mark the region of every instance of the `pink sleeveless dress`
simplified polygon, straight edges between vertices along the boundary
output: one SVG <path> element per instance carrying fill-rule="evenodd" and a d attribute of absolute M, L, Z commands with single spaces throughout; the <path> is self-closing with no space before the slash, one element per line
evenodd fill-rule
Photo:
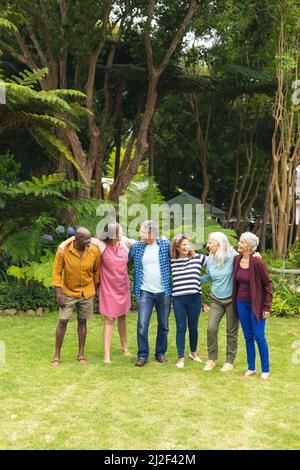
<path fill-rule="evenodd" d="M 99 312 L 104 315 L 110 317 L 116 317 L 121 316 L 129 312 L 131 307 L 130 290 L 130 285 L 127 265 L 128 261 L 128 255 L 125 249 L 119 244 L 115 247 L 108 244 L 103 252 L 101 256 L 100 277 L 99 300 Z"/>

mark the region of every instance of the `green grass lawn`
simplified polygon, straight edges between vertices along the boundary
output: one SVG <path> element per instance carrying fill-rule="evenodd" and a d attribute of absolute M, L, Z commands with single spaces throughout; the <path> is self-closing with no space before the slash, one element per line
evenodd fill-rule
<path fill-rule="evenodd" d="M 150 335 L 151 359 L 144 368 L 134 367 L 136 348 L 136 314 L 128 315 L 128 336 L 132 358 L 124 358 L 120 352 L 117 330 L 114 335 L 111 366 L 102 363 L 102 318 L 96 316 L 89 324 L 86 351 L 89 362 L 87 367 L 79 365 L 75 359 L 77 347 L 75 316 L 69 325 L 63 348 L 62 365 L 55 369 L 50 367 L 54 346 L 54 334 L 57 318 L 55 312 L 41 317 L 0 317 L 0 339 L 6 344 L 6 364 L 0 367 L 0 395 L 1 399 L 0 420 L 0 449 L 168 449 L 300 449 L 300 408 L 299 404 L 300 388 L 300 365 L 292 362 L 292 343 L 300 338 L 300 319 L 271 318 L 268 324 L 267 337 L 269 342 L 272 374 L 269 381 L 263 383 L 256 378 L 242 379 L 238 375 L 246 369 L 244 341 L 240 330 L 239 350 L 234 370 L 225 374 L 218 372 L 225 358 L 225 320 L 220 331 L 220 355 L 217 369 L 211 372 L 204 372 L 201 365 L 187 359 L 186 366 L 183 370 L 176 369 L 175 327 L 173 314 L 170 321 L 168 364 L 158 364 L 153 359 L 156 324 L 156 317 L 152 318 Z M 201 313 L 199 353 L 206 360 L 206 332 L 207 314 Z"/>

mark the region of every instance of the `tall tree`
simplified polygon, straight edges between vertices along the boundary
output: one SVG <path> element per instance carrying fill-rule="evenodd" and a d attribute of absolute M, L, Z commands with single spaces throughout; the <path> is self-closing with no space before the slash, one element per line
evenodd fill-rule
<path fill-rule="evenodd" d="M 149 0 L 148 4 L 147 19 L 144 36 L 144 40 L 147 62 L 148 79 L 147 96 L 143 112 L 138 116 L 128 142 L 124 158 L 117 177 L 114 182 L 110 190 L 109 197 L 112 200 L 117 200 L 124 188 L 128 186 L 135 174 L 142 158 L 149 146 L 148 139 L 148 132 L 155 110 L 158 94 L 158 83 L 178 45 L 180 44 L 196 10 L 197 4 L 196 0 L 190 0 L 187 12 L 183 19 L 158 65 L 155 64 L 155 60 L 153 48 L 151 41 L 151 32 L 153 35 L 153 25 L 155 18 L 155 0 Z M 135 143 L 134 157 L 130 160 L 130 156 Z"/>
<path fill-rule="evenodd" d="M 292 243 L 295 219 L 295 203 L 296 169 L 300 161 L 300 115 L 298 110 L 294 108 L 291 99 L 292 91 L 292 83 L 299 78 L 298 74 L 300 59 L 299 47 L 300 43 L 300 20 L 297 2 L 287 0 L 280 6 L 279 27 L 279 35 L 276 68 L 278 84 L 274 109 L 274 119 L 275 123 L 272 141 L 273 176 L 270 197 L 270 208 L 272 224 L 273 252 L 278 256 L 285 256 Z"/>
<path fill-rule="evenodd" d="M 48 75 L 41 80 L 40 84 L 43 90 L 64 89 L 71 87 L 86 92 L 86 106 L 89 111 L 87 120 L 88 130 L 88 139 L 87 143 L 80 133 L 74 129 L 62 129 L 58 132 L 60 138 L 73 154 L 84 180 L 90 184 L 96 171 L 97 181 L 101 181 L 103 160 L 103 154 L 106 148 L 106 132 L 109 125 L 107 116 L 108 110 L 108 88 L 106 87 L 105 95 L 106 103 L 100 116 L 95 114 L 95 84 L 97 64 L 106 52 L 105 47 L 109 38 L 113 38 L 110 54 L 106 57 L 108 63 L 112 62 L 116 43 L 119 41 L 125 26 L 133 20 L 129 13 L 131 1 L 115 2 L 108 0 L 87 0 L 83 2 L 74 2 L 69 0 L 49 1 L 41 0 L 37 2 L 32 0 L 5 1 L 0 2 L 2 13 L 2 17 L 7 18 L 16 26 L 13 31 L 14 41 L 3 34 L 0 39 L 0 47 L 13 58 L 33 71 L 42 66 L 48 68 Z M 64 160 L 61 160 L 60 169 L 67 171 Z"/>

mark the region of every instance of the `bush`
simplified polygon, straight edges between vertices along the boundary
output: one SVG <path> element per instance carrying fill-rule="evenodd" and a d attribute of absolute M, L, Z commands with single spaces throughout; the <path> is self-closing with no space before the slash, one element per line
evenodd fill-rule
<path fill-rule="evenodd" d="M 201 284 L 202 294 L 202 305 L 205 304 L 206 304 L 210 305 L 211 301 L 211 295 L 210 297 L 211 289 L 211 282 L 207 283 L 206 283 L 202 285 Z"/>
<path fill-rule="evenodd" d="M 0 283 L 0 309 L 14 308 L 18 310 L 37 309 L 35 308 L 42 307 L 52 309 L 57 309 L 55 293 L 52 289 L 47 288 L 36 282 L 30 281 L 26 283 L 21 280 L 16 280 L 12 282 L 6 282 Z"/>
<path fill-rule="evenodd" d="M 288 284 L 288 280 L 282 278 L 275 275 L 271 275 L 272 280 L 273 284 L 273 298 L 271 310 L 271 315 L 276 316 L 292 316 L 300 314 L 300 293 L 295 290 L 292 286 Z"/>
<path fill-rule="evenodd" d="M 42 285 L 46 288 L 50 288 L 52 285 L 52 273 L 55 256 L 56 255 L 49 250 L 45 250 L 45 254 L 41 257 L 39 262 L 31 261 L 29 264 L 22 267 L 15 266 L 11 266 L 7 269 L 7 273 L 11 276 L 15 277 L 19 280 L 24 280 L 25 282 L 32 281 Z"/>
<path fill-rule="evenodd" d="M 138 309 L 138 305 L 134 294 L 132 291 L 133 287 L 133 283 L 134 267 L 134 263 L 129 263 L 128 265 L 128 269 L 130 281 L 131 297 L 131 310 L 133 311 Z"/>
<path fill-rule="evenodd" d="M 300 267 L 300 242 L 298 242 L 293 250 L 290 250 L 286 256 L 284 262 L 285 269 L 296 269 Z M 266 250 L 262 255 L 263 258 L 268 267 L 282 269 L 283 265 L 283 260 L 280 258 L 274 259 L 273 257 L 272 250 Z"/>

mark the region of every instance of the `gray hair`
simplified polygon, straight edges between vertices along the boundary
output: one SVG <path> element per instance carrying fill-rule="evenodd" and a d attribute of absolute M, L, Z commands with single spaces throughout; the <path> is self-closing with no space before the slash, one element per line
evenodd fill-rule
<path fill-rule="evenodd" d="M 216 261 L 218 265 L 224 266 L 225 261 L 229 258 L 231 254 L 235 252 L 235 251 L 231 245 L 226 235 L 222 232 L 211 232 L 208 237 L 208 239 L 217 244 L 219 247 L 217 251 L 213 256 L 212 252 L 209 256 Z"/>
<path fill-rule="evenodd" d="M 154 220 L 147 220 L 141 223 L 141 229 L 145 229 L 152 237 L 157 237 L 159 234 L 159 224 Z"/>
<path fill-rule="evenodd" d="M 250 247 L 251 251 L 251 252 L 255 252 L 259 244 L 259 239 L 256 235 L 251 232 L 246 232 L 240 235 L 242 236 L 246 244 Z"/>

